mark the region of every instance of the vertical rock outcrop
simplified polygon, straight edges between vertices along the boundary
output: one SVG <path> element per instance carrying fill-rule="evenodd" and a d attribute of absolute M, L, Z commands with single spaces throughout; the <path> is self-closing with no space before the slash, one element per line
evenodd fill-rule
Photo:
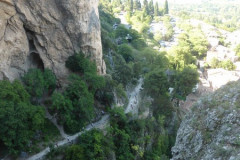
<path fill-rule="evenodd" d="M 4 78 L 12 80 L 18 77 L 32 67 L 45 68 L 51 68 L 61 82 L 64 81 L 68 74 L 68 71 L 65 67 L 65 62 L 68 57 L 76 52 L 82 51 L 84 53 L 97 63 L 98 74 L 104 74 L 106 69 L 102 56 L 101 34 L 98 10 L 98 0 L 49 0 L 45 1 L 27 0 L 0 0 L 0 79 L 4 79 Z"/>
<path fill-rule="evenodd" d="M 187 114 L 182 122 L 177 134 L 175 146 L 172 148 L 172 152 L 173 156 L 172 160 L 236 160 L 240 160 L 240 92 L 240 81 L 236 82 L 232 82 L 221 88 L 212 94 L 206 96 L 200 99 L 193 107 L 191 111 Z"/>

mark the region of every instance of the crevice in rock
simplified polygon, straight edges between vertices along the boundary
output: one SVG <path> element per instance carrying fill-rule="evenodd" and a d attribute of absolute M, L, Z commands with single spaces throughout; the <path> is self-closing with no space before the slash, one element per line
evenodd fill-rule
<path fill-rule="evenodd" d="M 33 53 L 30 53 L 29 59 L 31 63 L 30 67 L 33 68 L 37 68 L 43 71 L 44 69 L 44 64 L 39 54 L 35 52 L 31 52 Z"/>
<path fill-rule="evenodd" d="M 34 42 L 36 38 L 35 37 L 35 33 L 32 31 L 26 28 L 26 26 L 24 26 L 25 31 L 28 39 L 29 45 L 29 58 L 30 66 L 28 67 L 33 68 L 37 68 L 43 71 L 44 69 L 44 65 L 43 61 L 40 56 L 38 51 L 35 45 L 35 42 Z"/>

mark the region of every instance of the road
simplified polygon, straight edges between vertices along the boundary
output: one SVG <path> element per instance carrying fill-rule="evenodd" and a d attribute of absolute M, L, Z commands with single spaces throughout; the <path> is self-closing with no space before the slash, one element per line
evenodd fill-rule
<path fill-rule="evenodd" d="M 64 133 L 64 131 L 61 131 L 61 134 L 64 139 L 55 143 L 54 148 L 66 145 L 70 145 L 76 142 L 77 138 L 85 132 L 90 130 L 94 128 L 101 129 L 103 129 L 108 125 L 109 121 L 109 115 L 104 115 L 100 120 L 94 123 L 89 125 L 82 131 L 72 136 L 69 136 Z M 143 78 L 140 78 L 137 85 L 134 89 L 130 94 L 131 95 L 130 98 L 129 103 L 126 109 L 125 108 L 125 113 L 134 112 L 132 113 L 137 113 L 138 107 L 138 101 L 140 94 L 141 89 L 143 84 Z M 50 148 L 48 147 L 46 148 L 40 152 L 28 158 L 27 160 L 41 160 L 50 152 Z M 55 124 L 55 121 L 54 123 L 57 127 L 57 128 L 61 130 L 62 128 Z M 50 114 L 49 116 L 47 112 L 47 117 L 50 118 Z M 136 103 L 134 102 L 137 101 Z"/>

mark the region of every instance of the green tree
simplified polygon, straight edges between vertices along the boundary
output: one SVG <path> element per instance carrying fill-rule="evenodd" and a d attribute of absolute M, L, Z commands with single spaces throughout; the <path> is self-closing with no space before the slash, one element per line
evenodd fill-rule
<path fill-rule="evenodd" d="M 114 101 L 114 93 L 113 91 L 115 86 L 115 82 L 113 81 L 111 76 L 110 75 L 106 75 L 105 78 L 105 86 L 98 90 L 97 91 L 95 94 L 95 98 L 102 104 L 105 106 L 111 106 L 111 105 Z"/>
<path fill-rule="evenodd" d="M 133 4 L 133 0 L 130 0 L 130 11 L 133 12 L 133 6 L 134 8 Z"/>
<path fill-rule="evenodd" d="M 24 88 L 24 87 L 19 81 L 15 81 L 12 83 L 8 81 L 0 81 L 0 126 L 0 139 L 8 148 L 11 153 L 16 154 L 20 151 L 27 150 L 27 146 L 29 142 L 33 137 L 37 130 L 41 130 L 44 124 L 44 116 L 45 116 L 43 108 L 37 106 L 33 106 L 30 102 L 30 96 Z"/>
<path fill-rule="evenodd" d="M 118 53 L 121 54 L 127 63 L 134 60 L 132 53 L 133 55 L 132 51 L 133 52 L 131 47 L 127 44 L 123 44 L 119 46 L 118 49 Z"/>
<path fill-rule="evenodd" d="M 213 68 L 217 68 L 220 67 L 220 61 L 216 58 L 212 58 L 210 62 L 210 66 Z"/>
<path fill-rule="evenodd" d="M 55 113 L 57 113 L 57 118 L 59 123 L 63 125 L 69 120 L 70 117 L 71 119 L 71 115 L 74 111 L 74 108 L 71 100 L 66 97 L 60 93 L 54 92 L 51 98 L 52 100 L 52 104 L 50 108 Z"/>
<path fill-rule="evenodd" d="M 70 117 L 72 120 L 67 121 L 65 127 L 69 132 L 74 132 L 72 133 L 79 131 L 81 128 L 83 126 L 90 122 L 91 120 L 94 116 L 94 97 L 92 93 L 88 91 L 88 87 L 86 83 L 80 77 L 76 75 L 71 75 L 70 78 L 70 82 L 71 82 L 66 89 L 66 90 L 64 93 L 65 97 L 70 100 L 72 101 L 73 107 L 74 108 L 72 114 L 72 116 Z M 80 122 L 77 120 L 81 119 L 81 121 Z"/>
<path fill-rule="evenodd" d="M 236 67 L 232 61 L 230 60 L 225 60 L 220 63 L 220 67 L 221 67 L 228 70 L 235 70 L 236 68 Z"/>
<path fill-rule="evenodd" d="M 149 11 L 150 15 L 153 15 L 154 13 L 154 7 L 153 0 L 151 0 L 149 3 Z"/>
<path fill-rule="evenodd" d="M 161 95 L 165 95 L 168 92 L 169 84 L 167 77 L 164 71 L 162 71 L 158 69 L 155 70 L 147 74 L 144 83 L 144 87 L 147 92 L 155 97 L 157 97 Z"/>
<path fill-rule="evenodd" d="M 169 51 L 168 56 L 170 63 L 171 64 L 173 69 L 177 70 L 181 70 L 187 66 L 187 65 L 191 64 L 195 64 L 196 59 L 191 55 L 191 49 L 189 45 L 187 44 L 181 44 L 178 46 L 174 47 Z M 180 41 L 179 43 L 181 43 Z"/>
<path fill-rule="evenodd" d="M 132 68 L 125 64 L 126 65 L 118 66 L 115 68 L 115 72 L 113 74 L 113 79 L 119 82 L 120 83 L 121 83 L 125 86 L 132 81 L 133 75 L 133 73 Z"/>
<path fill-rule="evenodd" d="M 145 0 L 143 2 L 143 9 L 146 14 L 149 15 L 149 9 L 148 2 L 149 1 Z"/>
<path fill-rule="evenodd" d="M 138 0 L 138 9 L 141 9 L 142 8 L 142 4 L 141 4 L 140 0 Z"/>
<path fill-rule="evenodd" d="M 156 2 L 154 8 L 154 16 L 159 16 L 159 9 L 158 2 Z"/>
<path fill-rule="evenodd" d="M 112 126 L 110 132 L 113 139 L 114 144 L 117 149 L 116 151 L 115 149 L 117 160 L 124 160 L 128 159 L 129 160 L 133 160 L 134 158 L 133 154 L 131 153 L 130 140 L 130 136 L 127 132 L 127 118 L 122 108 L 117 108 L 113 110 L 111 110 L 110 115 L 110 125 Z"/>
<path fill-rule="evenodd" d="M 39 69 L 30 69 L 22 78 L 23 81 L 25 85 L 26 89 L 31 96 L 33 101 L 35 102 L 39 101 L 37 99 L 41 98 L 43 96 L 44 92 L 46 92 L 50 90 L 52 91 L 55 89 L 56 85 L 56 78 L 54 74 L 53 74 L 51 70 L 47 69 L 43 72 Z"/>
<path fill-rule="evenodd" d="M 138 0 L 134 0 L 133 3 L 133 9 L 135 10 L 139 10 L 140 8 L 139 7 L 139 3 L 138 5 L 139 1 Z"/>
<path fill-rule="evenodd" d="M 114 8 L 119 7 L 120 7 L 122 3 L 121 4 L 121 0 L 114 0 L 113 2 L 112 0 L 112 4 Z"/>
<path fill-rule="evenodd" d="M 83 79 L 87 82 L 88 88 L 88 90 L 94 95 L 97 90 L 105 86 L 105 80 L 103 76 L 95 75 L 97 74 L 86 73 L 83 78 L 85 78 Z"/>
<path fill-rule="evenodd" d="M 85 159 L 94 160 L 102 160 L 107 159 L 110 153 L 110 151 L 113 147 L 111 143 L 111 139 L 110 137 L 106 137 L 104 136 L 102 131 L 95 129 L 85 133 L 79 137 L 78 142 L 79 146 L 81 146 L 84 150 L 84 155 Z"/>
<path fill-rule="evenodd" d="M 164 14 L 169 14 L 168 0 L 165 0 L 164 7 Z"/>
<path fill-rule="evenodd" d="M 68 160 L 84 160 L 88 159 L 84 156 L 84 148 L 78 145 L 73 145 L 67 149 L 65 159 Z"/>
<path fill-rule="evenodd" d="M 204 33 L 199 29 L 191 29 L 189 33 L 189 41 L 191 42 L 192 50 L 193 51 L 191 51 L 193 55 L 200 59 L 200 58 L 204 58 L 202 57 L 206 56 L 206 52 L 208 51 L 208 42 L 205 36 L 204 37 Z"/>
<path fill-rule="evenodd" d="M 80 76 L 76 75 L 71 75 L 69 79 L 70 82 L 63 94 L 58 93 L 54 93 L 52 97 L 52 103 L 51 110 L 55 112 L 57 117 L 58 123 L 63 124 L 65 129 L 68 133 L 75 133 L 77 132 L 83 127 L 91 121 L 94 116 L 94 98 L 93 93 L 90 92 L 86 83 Z"/>
<path fill-rule="evenodd" d="M 86 58 L 84 54 L 80 52 L 81 53 L 76 53 L 72 56 L 70 56 L 66 62 L 65 66 L 71 70 L 71 71 L 79 73 L 82 75 L 87 72 L 93 73 L 93 74 L 97 73 L 97 70 L 96 65 L 93 61 L 92 63 L 88 58 Z"/>
<path fill-rule="evenodd" d="M 190 67 L 187 67 L 183 69 L 183 71 L 178 74 L 175 84 L 175 92 L 177 96 L 180 96 L 184 98 L 191 93 L 192 93 L 192 90 L 199 81 L 199 75 L 196 69 L 194 69 Z"/>

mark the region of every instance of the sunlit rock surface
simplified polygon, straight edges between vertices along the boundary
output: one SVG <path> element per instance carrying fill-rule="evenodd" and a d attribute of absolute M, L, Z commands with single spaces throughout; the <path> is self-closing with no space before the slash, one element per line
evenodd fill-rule
<path fill-rule="evenodd" d="M 44 68 L 48 68 L 53 70 L 60 82 L 65 80 L 68 74 L 68 71 L 65 66 L 66 59 L 75 52 L 79 52 L 80 50 L 96 62 L 99 75 L 100 74 L 105 74 L 106 67 L 102 57 L 101 33 L 98 9 L 98 0 L 67 0 L 49 0 L 45 1 L 27 0 L 0 0 L 0 79 L 8 79 L 12 80 L 19 77 L 30 68 L 36 67 L 41 69 Z"/>
<path fill-rule="evenodd" d="M 177 134 L 176 143 L 172 150 L 173 156 L 172 160 L 189 160 L 193 159 L 200 160 L 224 160 L 222 159 L 235 160 L 240 159 L 240 94 L 240 81 L 236 82 L 232 82 L 223 87 L 212 94 L 207 95 L 199 100 L 193 107 L 191 111 L 187 114 L 182 122 Z"/>

